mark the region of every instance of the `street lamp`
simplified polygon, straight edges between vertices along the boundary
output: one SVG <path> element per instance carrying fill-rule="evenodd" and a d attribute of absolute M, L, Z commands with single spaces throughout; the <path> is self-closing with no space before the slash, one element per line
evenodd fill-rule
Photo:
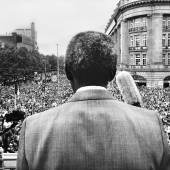
<path fill-rule="evenodd" d="M 57 87 L 58 97 L 59 95 L 59 82 L 60 84 L 59 79 L 59 62 L 58 49 L 59 45 L 57 43 Z"/>
<path fill-rule="evenodd" d="M 47 68 L 46 64 L 47 66 L 47 61 L 45 60 L 47 60 L 46 56 L 43 57 L 44 69 L 44 73 L 42 73 L 42 80 L 41 89 L 43 93 L 44 96 L 42 98 L 42 107 L 44 107 L 44 103 L 46 95 L 46 88 L 45 90 L 46 86 L 46 74 L 47 70 L 46 66 Z"/>
<path fill-rule="evenodd" d="M 3 131 L 4 118 L 3 117 L 1 113 L 0 118 L 0 133 L 4 132 Z"/>

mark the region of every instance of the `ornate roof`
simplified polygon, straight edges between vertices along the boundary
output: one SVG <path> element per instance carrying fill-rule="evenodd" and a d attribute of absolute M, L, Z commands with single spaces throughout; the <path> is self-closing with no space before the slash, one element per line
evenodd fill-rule
<path fill-rule="evenodd" d="M 120 0 L 118 4 L 117 5 L 116 10 L 115 8 L 114 12 L 109 20 L 109 21 L 106 27 L 105 31 L 105 33 L 113 21 L 114 20 L 125 10 L 132 7 L 140 7 L 146 5 L 144 6 L 149 5 L 154 5 L 159 4 L 157 5 L 165 4 L 170 5 L 170 0 Z"/>

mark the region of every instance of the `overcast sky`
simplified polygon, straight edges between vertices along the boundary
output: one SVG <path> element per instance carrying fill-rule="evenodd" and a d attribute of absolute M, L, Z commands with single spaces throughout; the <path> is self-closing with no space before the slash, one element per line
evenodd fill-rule
<path fill-rule="evenodd" d="M 0 34 L 10 33 L 17 28 L 28 27 L 31 22 L 35 22 L 35 25 L 37 33 L 37 39 L 38 43 L 39 51 L 44 54 L 57 54 L 57 49 L 56 44 L 59 43 L 59 55 L 64 55 L 66 50 L 67 45 L 72 36 L 79 32 L 83 31 L 92 30 L 103 32 L 109 20 L 118 1 L 119 0 L 1 0 L 0 11 Z"/>

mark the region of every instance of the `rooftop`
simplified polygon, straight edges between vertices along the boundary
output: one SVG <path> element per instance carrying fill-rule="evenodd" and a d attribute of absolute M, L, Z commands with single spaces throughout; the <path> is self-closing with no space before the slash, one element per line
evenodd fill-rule
<path fill-rule="evenodd" d="M 170 0 L 120 0 L 117 5 L 117 6 L 114 10 L 113 14 L 112 14 L 110 19 L 109 20 L 105 29 L 105 33 L 106 32 L 114 20 L 115 20 L 116 16 L 117 16 L 124 10 L 131 7 L 135 6 L 140 7 L 138 6 L 149 4 L 153 5 L 158 4 L 165 4 L 165 3 L 169 5 L 170 5 Z"/>

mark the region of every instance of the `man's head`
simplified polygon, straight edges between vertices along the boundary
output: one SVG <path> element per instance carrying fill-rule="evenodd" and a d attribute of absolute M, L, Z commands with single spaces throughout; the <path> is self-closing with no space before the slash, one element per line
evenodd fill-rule
<path fill-rule="evenodd" d="M 78 88 L 84 86 L 94 85 L 95 86 L 107 86 L 108 82 L 112 80 L 114 78 L 116 71 L 117 57 L 115 53 L 113 41 L 112 41 L 111 37 L 99 32 L 87 31 L 89 32 L 83 32 L 78 34 L 73 37 L 68 46 L 66 54 L 65 67 L 65 69 L 67 77 L 71 82 L 74 91 Z"/>

